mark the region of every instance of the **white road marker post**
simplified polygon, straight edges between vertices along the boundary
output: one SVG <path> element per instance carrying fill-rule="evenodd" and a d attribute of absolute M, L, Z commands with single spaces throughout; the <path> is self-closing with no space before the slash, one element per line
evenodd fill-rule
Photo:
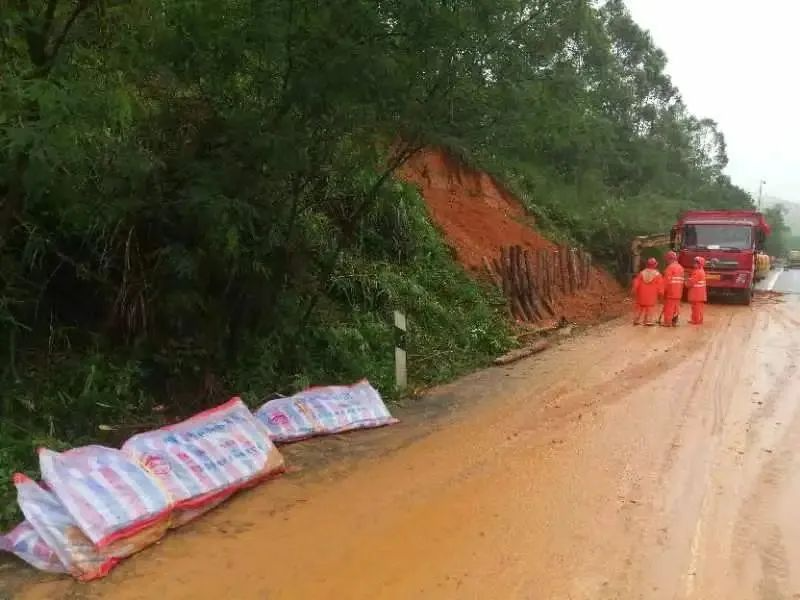
<path fill-rule="evenodd" d="M 396 389 L 401 390 L 407 388 L 407 364 L 406 341 L 407 325 L 406 316 L 402 313 L 398 311 L 394 311 L 395 341 L 395 363 Z"/>

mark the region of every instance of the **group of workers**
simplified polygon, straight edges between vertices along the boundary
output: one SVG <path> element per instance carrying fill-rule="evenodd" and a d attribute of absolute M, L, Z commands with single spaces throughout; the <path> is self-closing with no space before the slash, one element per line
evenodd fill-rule
<path fill-rule="evenodd" d="M 654 258 L 649 258 L 646 263 L 646 268 L 639 272 L 633 280 L 633 294 L 636 304 L 636 312 L 633 324 L 655 325 L 654 316 L 660 299 L 663 303 L 663 310 L 660 321 L 664 327 L 674 327 L 677 323 L 679 308 L 684 289 L 688 287 L 687 298 L 691 306 L 691 324 L 699 325 L 703 323 L 704 306 L 707 300 L 705 265 L 705 258 L 695 257 L 693 270 L 688 278 L 684 278 L 684 268 L 679 264 L 676 252 L 670 251 L 665 254 L 666 267 L 662 276 L 658 269 L 658 261 Z"/>

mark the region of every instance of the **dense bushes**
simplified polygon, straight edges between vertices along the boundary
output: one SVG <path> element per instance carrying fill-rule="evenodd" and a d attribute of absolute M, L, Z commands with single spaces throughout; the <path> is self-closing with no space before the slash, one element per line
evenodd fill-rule
<path fill-rule="evenodd" d="M 552 234 L 585 243 L 604 261 L 618 261 L 632 234 L 663 230 L 682 206 L 746 206 L 750 199 L 723 176 L 725 141 L 712 122 L 689 115 L 664 71 L 665 57 L 629 18 L 621 1 L 557 0 L 337 0 L 194 0 L 185 2 L 46 0 L 0 5 L 0 363 L 3 367 L 0 431 L 0 479 L 32 459 L 35 444 L 57 446 L 92 439 L 113 442 L 134 427 L 156 424 L 166 414 L 185 414 L 237 390 L 254 400 L 265 393 L 365 375 L 391 390 L 391 311 L 398 306 L 410 314 L 413 381 L 419 383 L 447 378 L 507 346 L 507 333 L 490 296 L 456 268 L 428 221 L 416 193 L 393 181 L 392 170 L 424 145 L 439 145 L 506 180 Z"/>

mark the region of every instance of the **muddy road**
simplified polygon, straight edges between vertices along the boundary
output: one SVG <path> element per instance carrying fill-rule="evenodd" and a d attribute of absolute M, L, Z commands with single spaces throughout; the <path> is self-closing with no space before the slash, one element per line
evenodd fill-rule
<path fill-rule="evenodd" d="M 423 405 L 401 410 L 405 422 L 395 427 L 295 445 L 286 454 L 301 470 L 247 493 L 121 565 L 107 579 L 85 586 L 62 580 L 27 585 L 19 598 L 195 599 L 199 598 L 274 599 L 456 599 L 800 599 L 800 403 L 800 302 L 789 295 L 782 300 L 760 297 L 752 307 L 709 306 L 704 328 L 632 328 L 627 321 L 604 325 L 527 361 L 478 373 L 437 390 Z"/>

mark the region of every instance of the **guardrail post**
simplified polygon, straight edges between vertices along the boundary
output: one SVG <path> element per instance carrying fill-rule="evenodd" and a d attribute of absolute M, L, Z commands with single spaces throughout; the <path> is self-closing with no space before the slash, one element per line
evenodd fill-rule
<path fill-rule="evenodd" d="M 395 339 L 395 365 L 396 389 L 401 390 L 407 388 L 407 358 L 406 345 L 407 323 L 406 316 L 397 309 L 394 313 Z"/>

